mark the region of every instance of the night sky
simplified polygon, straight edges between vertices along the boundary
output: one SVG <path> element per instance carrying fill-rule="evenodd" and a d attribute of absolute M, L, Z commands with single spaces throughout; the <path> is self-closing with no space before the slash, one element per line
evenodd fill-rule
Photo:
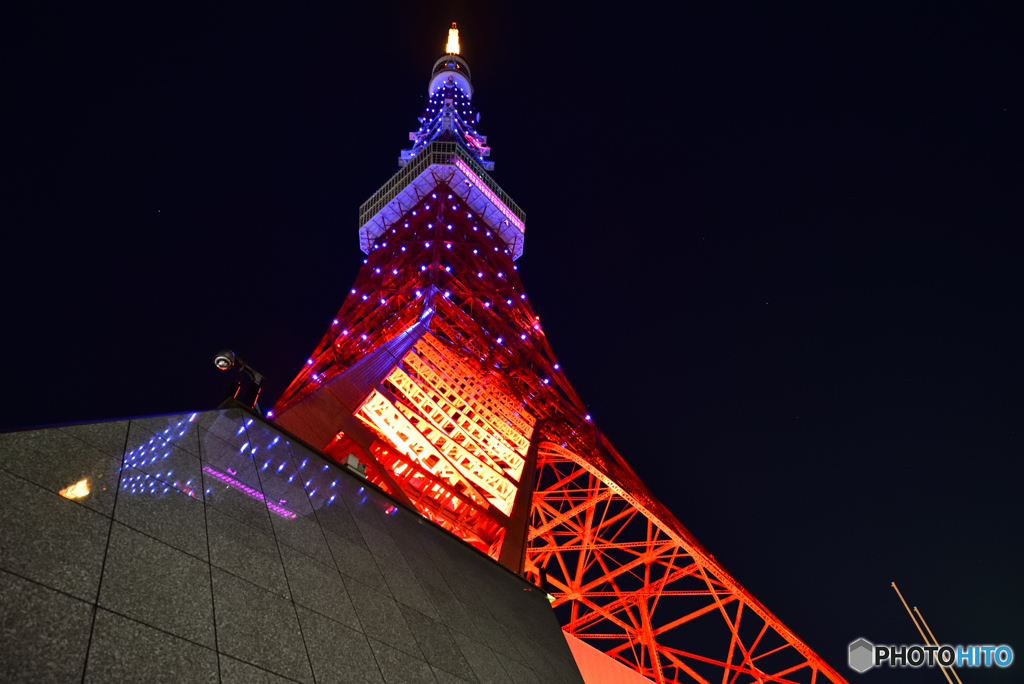
<path fill-rule="evenodd" d="M 5 21 L 2 242 L 1 429 L 214 408 L 231 380 L 212 365 L 213 353 L 229 346 L 267 377 L 264 398 L 274 400 L 296 374 L 340 306 L 359 268 L 357 208 L 392 175 L 424 104 L 431 65 L 441 56 L 450 22 L 457 20 L 498 182 L 527 213 L 527 240 L 518 271 L 562 366 L 599 425 L 647 485 L 749 590 L 850 681 L 945 682 L 937 669 L 852 672 L 846 665 L 847 644 L 860 636 L 880 645 L 921 642 L 892 588 L 894 580 L 946 644 L 1009 644 L 1024 658 L 1021 458 L 1024 454 L 1021 117 L 1022 23 L 1007 1 L 1001 11 L 936 5 L 829 10 L 758 5 L 700 10 L 679 7 L 508 3 L 304 4 L 269 11 L 245 5 L 219 13 L 143 3 L 112 9 L 37 10 Z M 959 669 L 964 682 L 1018 681 L 1024 660 L 1007 671 Z"/>

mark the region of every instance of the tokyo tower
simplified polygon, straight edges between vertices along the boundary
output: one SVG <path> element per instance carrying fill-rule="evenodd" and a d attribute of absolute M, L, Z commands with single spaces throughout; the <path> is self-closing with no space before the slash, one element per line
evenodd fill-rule
<path fill-rule="evenodd" d="M 445 53 L 432 67 L 427 105 L 398 160 L 400 170 L 359 208 L 359 242 L 366 259 L 329 329 L 268 416 L 341 463 L 356 467 L 367 479 L 514 572 L 525 575 L 548 592 L 565 631 L 656 682 L 744 683 L 846 681 L 742 587 L 650 492 L 598 428 L 563 373 L 516 270 L 524 248 L 526 214 L 487 173 L 493 170 L 487 138 L 479 132 L 469 65 L 459 54 L 458 32 L 453 23 Z"/>

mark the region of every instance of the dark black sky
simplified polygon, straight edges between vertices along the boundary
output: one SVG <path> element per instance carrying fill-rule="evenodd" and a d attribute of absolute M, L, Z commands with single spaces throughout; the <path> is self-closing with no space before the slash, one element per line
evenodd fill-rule
<path fill-rule="evenodd" d="M 758 6 L 704 10 L 636 4 L 617 7 L 440 2 L 330 4 L 211 11 L 145 3 L 111 9 L 41 10 L 7 18 L 4 65 L 3 311 L 1 429 L 215 407 L 228 381 L 210 362 L 215 351 L 229 345 L 269 378 L 266 393 L 275 399 L 298 370 L 339 307 L 359 265 L 357 206 L 391 175 L 423 104 L 430 67 L 442 51 L 448 22 L 458 20 L 498 181 L 528 213 L 526 250 L 519 269 L 555 352 L 598 423 L 652 490 L 753 593 L 846 676 L 846 644 L 861 636 L 880 644 L 921 641 L 888 583 L 895 580 L 946 643 L 1011 644 L 1024 658 L 1021 458 L 1024 453 L 1021 117 L 1021 21 L 1011 10 L 932 4 L 882 9 Z M 933 671 L 869 672 L 863 681 L 945 681 Z M 962 671 L 965 681 L 1013 681 L 1023 664 L 1008 671 Z"/>

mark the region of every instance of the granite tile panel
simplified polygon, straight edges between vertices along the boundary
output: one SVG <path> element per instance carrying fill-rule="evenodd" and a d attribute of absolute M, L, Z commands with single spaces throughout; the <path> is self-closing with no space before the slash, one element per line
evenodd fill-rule
<path fill-rule="evenodd" d="M 125 450 L 129 420 L 116 420 L 118 421 L 98 422 L 67 426 L 58 429 L 63 433 L 73 437 L 97 449 L 116 460 L 120 460 Z"/>
<path fill-rule="evenodd" d="M 115 522 L 112 529 L 99 599 L 100 606 L 151 626 L 208 647 L 214 648 L 213 608 L 210 586 L 209 565 L 176 549 Z"/>
<path fill-rule="evenodd" d="M 432 558 L 426 553 L 421 542 L 423 538 L 441 532 L 433 524 L 421 519 L 415 520 L 420 517 L 401 510 L 395 517 L 396 523 L 389 531 L 406 562 L 421 582 L 427 582 L 435 584 L 443 584 L 444 580 L 442 574 L 435 566 Z"/>
<path fill-rule="evenodd" d="M 436 567 L 431 558 L 421 551 L 415 550 L 407 552 L 404 543 L 399 543 L 407 564 L 422 585 L 432 584 L 436 586 L 447 586 L 448 582 L 443 575 Z M 425 530 L 424 534 L 430 533 Z"/>
<path fill-rule="evenodd" d="M 477 681 L 475 675 L 445 625 L 410 608 L 399 606 L 407 623 L 428 663 L 433 667 L 442 669 L 471 682 Z"/>
<path fill-rule="evenodd" d="M 458 575 L 454 575 L 445 578 L 449 581 L 446 584 L 462 606 L 470 623 L 470 631 L 466 633 L 471 635 L 478 630 L 473 620 L 475 615 L 482 611 L 486 613 L 486 609 L 476 596 L 471 587 L 464 583 Z"/>
<path fill-rule="evenodd" d="M 360 530 L 365 535 L 366 528 L 375 528 L 387 532 L 382 518 L 383 511 L 392 506 L 391 502 L 381 496 L 372 487 L 365 487 L 363 493 L 355 499 L 348 502 L 349 511 L 356 522 Z"/>
<path fill-rule="evenodd" d="M 360 528 L 367 547 L 379 563 L 397 563 L 405 566 L 405 558 L 401 553 L 396 542 L 385 528 L 366 525 L 360 523 Z"/>
<path fill-rule="evenodd" d="M 0 434 L 0 467 L 54 493 L 86 480 L 89 491 L 88 495 L 74 500 L 79 504 L 109 517 L 113 509 L 117 483 L 117 474 L 121 464 L 120 460 L 65 433 L 59 428 Z"/>
<path fill-rule="evenodd" d="M 100 583 L 104 555 L 111 522 L 108 518 L 31 483 L 0 470 L 0 556 L 1 568 L 90 602 L 95 600 Z"/>
<path fill-rule="evenodd" d="M 257 467 L 265 486 L 273 481 L 287 489 L 287 485 L 281 484 L 286 482 L 296 471 L 289 453 L 283 443 L 274 443 L 281 437 L 259 430 L 256 434 L 257 439 L 251 440 L 253 462 Z M 279 497 L 288 496 L 289 499 L 298 498 L 297 494 L 305 495 L 300 482 L 296 482 L 296 478 L 292 478 L 293 491 L 287 492 L 283 491 L 277 492 L 267 490 L 268 496 L 275 494 Z M 254 430 L 247 430 L 246 435 L 253 435 Z"/>
<path fill-rule="evenodd" d="M 428 596 L 407 563 L 394 540 L 383 530 L 366 525 L 362 530 L 368 547 L 375 559 L 393 596 L 398 600 L 431 617 L 437 617 L 437 611 L 431 603 Z"/>
<path fill-rule="evenodd" d="M 417 658 L 424 657 L 407 625 L 397 602 L 389 596 L 384 595 L 355 580 L 345 579 L 345 584 L 364 633 L 368 636 L 384 642 Z"/>
<path fill-rule="evenodd" d="M 480 682 L 488 684 L 514 684 L 512 680 L 499 662 L 495 653 L 487 646 L 459 633 L 455 633 L 452 635 Z"/>
<path fill-rule="evenodd" d="M 478 597 L 496 619 L 503 625 L 515 627 L 520 626 L 527 615 L 533 615 L 536 609 L 540 608 L 546 613 L 550 614 L 550 605 L 546 600 L 546 595 L 518 577 L 506 571 L 495 572 L 498 568 L 482 567 L 479 572 L 473 573 L 472 578 Z"/>
<path fill-rule="evenodd" d="M 184 492 L 173 487 L 173 482 L 160 486 L 156 492 L 144 485 L 154 480 L 136 469 L 129 468 L 122 471 L 122 485 L 114 513 L 115 520 L 202 560 L 208 560 L 205 514 L 201 500 L 197 498 L 201 489 L 201 482 L 197 483 L 194 490 L 190 487 Z"/>
<path fill-rule="evenodd" d="M 523 632 L 506 630 L 509 637 L 521 655 L 518 662 L 527 664 L 544 681 L 557 681 L 558 676 L 549 661 L 550 657 L 560 658 L 562 653 L 557 653 L 550 649 L 546 649 L 539 644 L 531 637 L 529 632 Z M 541 634 L 552 634 L 554 629 L 537 632 Z M 561 631 L 556 624 L 554 628 L 560 635 Z"/>
<path fill-rule="evenodd" d="M 247 441 L 253 465 L 260 479 L 262 489 L 268 500 L 281 503 L 299 515 L 307 515 L 311 509 L 303 483 L 309 479 L 317 465 L 307 462 L 301 471 L 294 463 L 287 445 L 287 440 L 260 421 L 245 428 L 244 436 Z M 237 445 L 240 436 L 227 441 Z"/>
<path fill-rule="evenodd" d="M 133 467 L 131 461 L 127 462 L 122 470 L 121 485 L 134 494 L 143 493 L 158 494 L 166 490 L 175 490 L 199 501 L 204 501 L 202 482 L 199 472 L 199 461 L 181 450 L 176 450 L 176 454 L 171 455 L 171 459 L 179 462 L 172 463 L 143 464 L 142 468 Z M 127 470 L 132 470 L 131 477 L 124 476 Z"/>
<path fill-rule="evenodd" d="M 499 663 L 513 681 L 519 684 L 541 684 L 539 679 L 534 671 L 526 665 L 518 661 L 507 657 L 500 653 L 496 652 L 495 656 Z"/>
<path fill-rule="evenodd" d="M 228 516 L 213 507 L 206 510 L 210 557 L 210 561 L 213 565 L 286 598 L 290 596 L 278 546 L 273 538 Z"/>
<path fill-rule="evenodd" d="M 337 567 L 344 575 L 357 580 L 379 592 L 390 595 L 390 590 L 372 555 L 364 545 L 358 545 L 326 531 L 325 536 Z"/>
<path fill-rule="evenodd" d="M 475 678 L 472 680 L 465 680 L 438 668 L 431 666 L 432 672 L 438 684 L 471 684 L 477 681 Z"/>
<path fill-rule="evenodd" d="M 206 682 L 213 684 L 218 683 L 218 662 L 216 652 L 145 625 L 102 609 L 98 609 L 90 647 L 84 682 L 146 682 L 174 684 L 178 682 Z"/>
<path fill-rule="evenodd" d="M 232 518 L 268 535 L 273 535 L 273 528 L 269 518 L 271 514 L 264 499 L 255 470 L 246 458 L 234 465 L 228 458 L 221 457 L 216 460 L 223 463 L 219 468 L 204 461 L 202 477 L 205 501 L 208 506 L 224 513 Z M 202 445 L 206 454 L 205 448 L 215 437 L 209 437 Z M 222 443 L 218 439 L 213 445 L 220 450 Z"/>
<path fill-rule="evenodd" d="M 269 424 L 262 420 L 250 421 L 246 419 L 244 434 L 249 441 L 259 450 L 257 454 L 260 458 L 264 458 L 264 452 L 268 453 L 276 459 L 284 459 L 290 462 L 292 458 L 292 452 L 289 447 L 290 439 L 278 431 L 275 426 Z M 322 461 L 321 456 L 316 458 Z"/>
<path fill-rule="evenodd" d="M 502 601 L 506 612 L 497 612 L 499 607 L 492 603 L 487 607 L 469 611 L 478 637 L 497 651 L 522 662 L 528 662 L 520 650 L 513 642 L 512 636 L 526 634 L 539 628 L 547 633 L 558 628 L 555 620 L 551 621 L 547 627 L 540 627 L 538 622 L 534 627 L 528 626 L 521 618 L 525 603 L 531 599 L 520 588 L 518 604 L 509 600 Z"/>
<path fill-rule="evenodd" d="M 454 573 L 445 576 L 446 584 L 462 604 L 471 619 L 482 613 L 487 614 L 488 609 L 478 595 L 475 584 L 470 581 L 470 572 L 460 573 Z M 477 629 L 474 623 L 473 630 Z"/>
<path fill-rule="evenodd" d="M 446 585 L 447 583 L 443 575 L 434 564 L 432 559 L 424 552 L 418 549 L 407 549 L 403 541 L 399 545 L 408 565 L 416 575 L 419 581 L 424 584 Z M 423 530 L 422 534 L 429 534 L 434 531 Z"/>
<path fill-rule="evenodd" d="M 293 604 L 280 596 L 213 567 L 213 580 L 218 642 L 220 652 L 289 678 L 304 682 L 312 682 L 312 673 Z"/>
<path fill-rule="evenodd" d="M 160 443 L 166 445 L 174 445 L 197 457 L 200 456 L 198 438 L 200 429 L 193 417 L 199 415 L 192 413 L 145 417 L 132 419 L 132 428 L 129 439 L 129 449 L 141 443 L 133 441 L 143 434 L 148 434 L 157 437 Z"/>
<path fill-rule="evenodd" d="M 201 430 L 217 436 L 223 439 L 229 439 L 239 434 L 239 428 L 243 427 L 243 418 L 248 421 L 251 417 L 237 409 L 219 409 L 199 413 L 195 422 Z"/>
<path fill-rule="evenodd" d="M 455 540 L 443 538 L 448 535 L 437 534 L 439 535 L 425 535 L 421 542 L 421 547 L 441 576 L 445 578 L 458 577 L 464 571 L 457 559 L 469 550 L 453 546 L 462 543 Z"/>
<path fill-rule="evenodd" d="M 375 657 L 386 684 L 437 684 L 430 666 L 424 661 L 410 656 L 372 638 L 369 641 Z"/>
<path fill-rule="evenodd" d="M 474 627 L 474 631 L 468 636 L 487 645 L 492 649 L 514 659 L 522 660 L 523 656 L 521 655 L 497 621 L 491 614 L 485 611 L 476 612 L 468 610 L 470 619 Z"/>
<path fill-rule="evenodd" d="M 533 671 L 542 684 L 561 684 L 562 678 L 552 666 L 550 660 L 540 650 L 534 659 L 529 660 L 529 669 Z"/>
<path fill-rule="evenodd" d="M 80 680 L 85 664 L 92 620 L 93 606 L 87 603 L 0 570 L 0 645 L 0 682 L 59 682 Z"/>
<path fill-rule="evenodd" d="M 335 567 L 323 565 L 315 560 L 286 547 L 281 547 L 289 587 L 293 600 L 298 604 L 324 615 L 352 629 L 360 630 L 361 626 L 340 574 Z"/>
<path fill-rule="evenodd" d="M 325 532 L 329 532 L 350 542 L 365 548 L 365 542 L 362 535 L 343 498 L 339 498 L 330 504 L 316 509 L 315 514 L 318 521 Z"/>
<path fill-rule="evenodd" d="M 271 520 L 278 542 L 315 559 L 322 563 L 333 565 L 333 558 L 331 552 L 319 523 L 307 503 L 305 506 L 297 506 L 296 511 L 298 515 L 294 518 L 271 515 Z"/>
<path fill-rule="evenodd" d="M 366 637 L 362 634 L 302 607 L 297 610 L 306 646 L 308 650 L 317 684 L 345 684 L 352 683 L 383 684 L 383 679 Z"/>
<path fill-rule="evenodd" d="M 340 465 L 330 460 L 325 461 L 330 467 L 331 482 L 336 482 L 331 489 L 338 494 L 339 499 L 348 502 L 352 502 L 366 494 L 373 486 L 368 486 L 368 482 L 365 477 L 361 476 L 346 466 Z"/>
<path fill-rule="evenodd" d="M 112 475 L 116 505 L 106 505 L 113 522 L 78 502 L 66 500 L 23 478 L 0 471 L 0 495 L 15 505 L 0 515 L 0 568 L 14 562 L 12 571 L 91 600 L 100 588 L 101 616 L 89 678 L 103 679 L 116 666 L 141 673 L 114 677 L 152 681 L 145 666 L 172 672 L 182 649 L 211 654 L 216 620 L 220 677 L 226 681 L 313 681 L 334 681 L 542 682 L 581 683 L 568 649 L 553 614 L 542 593 L 526 591 L 530 586 L 417 514 L 400 507 L 355 476 L 276 431 L 264 421 L 235 410 L 202 413 L 186 426 L 190 413 L 95 426 L 61 428 L 35 442 L 52 459 L 69 449 L 104 458 L 117 471 L 118 437 L 134 446 L 126 456 L 136 466 Z M 152 656 L 107 663 L 103 658 L 106 635 L 116 628 L 137 633 L 119 641 L 157 639 Z M 15 454 L 27 438 L 0 436 L 0 461 L 28 469 Z M 99 577 L 108 536 L 111 542 L 101 586 Z M 197 656 L 188 662 L 208 673 L 208 662 Z M 191 467 L 197 474 L 192 483 L 179 476 Z M 191 487 L 200 499 L 180 492 Z M 49 475 L 39 468 L 31 477 Z"/>
<path fill-rule="evenodd" d="M 200 430 L 199 436 L 200 446 L 200 456 L 203 461 L 220 468 L 228 466 L 233 467 L 239 463 L 241 458 L 252 463 L 255 456 L 249 448 L 251 442 L 244 426 L 239 422 L 235 431 L 227 430 L 216 433 Z"/>
<path fill-rule="evenodd" d="M 436 608 L 439 620 L 445 624 L 450 630 L 457 631 L 467 635 L 473 635 L 475 629 L 466 609 L 447 585 L 436 585 L 424 582 L 422 586 L 430 599 L 432 604 Z"/>
<path fill-rule="evenodd" d="M 400 564 L 387 564 L 383 566 L 383 574 L 392 594 L 399 602 L 433 618 L 440 618 L 437 610 L 431 601 L 428 594 L 416 578 L 415 574 L 411 570 L 404 562 Z"/>
<path fill-rule="evenodd" d="M 292 460 L 296 467 L 301 467 L 304 462 L 307 468 L 314 468 L 313 472 L 316 476 L 312 481 L 318 486 L 326 486 L 338 495 L 339 499 L 351 502 L 362 498 L 366 493 L 366 481 L 342 466 L 318 453 L 312 451 L 297 442 L 286 440 L 286 444 Z"/>
<path fill-rule="evenodd" d="M 220 678 L 221 684 L 283 684 L 296 681 L 244 662 L 223 654 L 219 654 L 220 668 Z"/>
<path fill-rule="evenodd" d="M 549 650 L 544 651 L 544 659 L 547 669 L 539 666 L 535 669 L 542 681 L 550 681 L 556 684 L 584 684 L 583 678 L 571 652 L 565 657 L 557 656 Z M 546 673 L 553 674 L 546 679 Z"/>
<path fill-rule="evenodd" d="M 291 440 L 286 440 L 292 457 L 299 461 L 310 457 L 323 460 L 323 457 L 316 451 L 309 449 L 300 442 Z"/>
<path fill-rule="evenodd" d="M 385 516 L 384 521 L 389 532 L 394 539 L 401 544 L 403 550 L 408 546 L 422 551 L 420 539 L 424 529 L 429 529 L 432 524 L 419 513 L 400 508 L 395 513 Z"/>
<path fill-rule="evenodd" d="M 547 662 L 558 677 L 553 680 L 559 684 L 584 684 L 584 681 L 575 662 L 575 660 L 570 651 L 568 656 L 563 658 L 555 656 L 550 650 L 545 652 Z"/>
<path fill-rule="evenodd" d="M 197 457 L 174 445 L 163 446 L 146 442 L 139 446 L 128 450 L 125 455 L 124 468 L 133 468 L 149 476 L 148 483 L 161 483 L 165 486 L 192 493 L 202 501 L 203 495 L 200 472 L 201 464 Z"/>

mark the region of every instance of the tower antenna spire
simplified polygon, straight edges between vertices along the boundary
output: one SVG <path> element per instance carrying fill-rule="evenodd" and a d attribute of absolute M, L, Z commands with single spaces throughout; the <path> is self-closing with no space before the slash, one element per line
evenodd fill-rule
<path fill-rule="evenodd" d="M 448 40 L 446 48 L 446 54 L 460 54 L 459 41 L 459 33 L 456 22 L 453 22 L 448 34 Z"/>

